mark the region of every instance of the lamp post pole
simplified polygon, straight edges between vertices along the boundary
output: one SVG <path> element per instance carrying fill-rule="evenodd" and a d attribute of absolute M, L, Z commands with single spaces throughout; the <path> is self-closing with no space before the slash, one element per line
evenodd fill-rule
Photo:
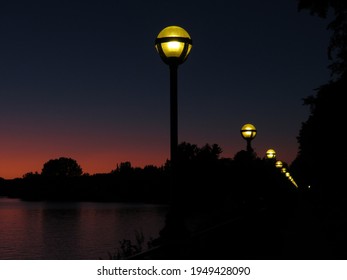
<path fill-rule="evenodd" d="M 178 137 L 178 112 L 177 89 L 177 75 L 178 65 L 172 63 L 170 66 L 170 149 L 171 167 L 172 185 L 176 185 L 175 184 L 177 173 L 177 159 Z M 170 196 L 172 197 L 172 192 Z"/>
<path fill-rule="evenodd" d="M 177 176 L 177 164 L 178 160 L 177 156 L 178 140 L 178 116 L 177 85 L 177 78 L 178 66 L 186 60 L 192 48 L 192 40 L 186 30 L 178 26 L 168 26 L 159 33 L 155 41 L 155 46 L 162 60 L 169 66 L 170 72 L 170 158 L 171 178 L 170 199 L 172 204 L 173 196 L 173 188 L 175 187 Z"/>
<path fill-rule="evenodd" d="M 251 138 L 247 138 L 246 141 L 247 145 L 246 148 L 247 152 L 252 153 L 253 153 L 253 148 L 251 146 L 251 141 L 252 139 Z"/>

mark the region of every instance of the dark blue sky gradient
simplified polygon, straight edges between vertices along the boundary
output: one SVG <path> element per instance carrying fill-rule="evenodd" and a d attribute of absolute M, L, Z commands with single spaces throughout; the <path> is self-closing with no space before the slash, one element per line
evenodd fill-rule
<path fill-rule="evenodd" d="M 329 80 L 327 49 L 330 34 L 326 29 L 328 21 L 312 16 L 307 11 L 297 12 L 297 1 L 229 1 L 153 1 L 110 1 L 18 1 L 0 4 L 0 177 L 9 178 L 20 177 L 27 172 L 40 172 L 44 163 L 50 159 L 65 156 L 75 158 L 84 171 L 91 174 L 111 171 L 122 161 L 130 161 L 133 166 L 162 165 L 169 157 L 169 69 L 160 59 L 154 48 L 154 41 L 160 30 L 169 25 L 179 25 L 188 31 L 193 41 L 193 49 L 188 59 L 178 70 L 179 142 L 186 141 L 199 146 L 216 143 L 223 147 L 222 157 L 232 157 L 247 145 L 238 132 L 244 123 L 251 122 L 258 128 L 258 134 L 251 144 L 259 156 L 263 157 L 267 148 L 275 148 L 278 159 L 291 163 L 297 152 L 297 137 L 302 123 L 309 116 L 309 108 L 302 105 L 302 98 L 314 94 L 313 90 Z"/>

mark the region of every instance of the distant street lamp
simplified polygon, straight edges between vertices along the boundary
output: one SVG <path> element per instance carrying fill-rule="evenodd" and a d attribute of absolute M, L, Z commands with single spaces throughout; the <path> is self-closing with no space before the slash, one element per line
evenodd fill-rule
<path fill-rule="evenodd" d="M 251 142 L 255 137 L 257 133 L 257 131 L 254 125 L 248 123 L 248 124 L 243 125 L 240 131 L 242 136 L 247 142 L 247 151 L 251 153 L 253 153 L 253 150 L 251 146 Z"/>
<path fill-rule="evenodd" d="M 274 149 L 269 149 L 266 151 L 266 155 L 267 159 L 275 159 L 276 157 L 276 153 Z"/>
<path fill-rule="evenodd" d="M 177 105 L 177 72 L 178 66 L 186 60 L 192 48 L 192 41 L 187 31 L 179 26 L 169 26 L 160 31 L 155 41 L 155 47 L 161 58 L 170 68 L 170 159 L 172 176 L 172 180 L 175 181 L 176 172 L 177 158 L 178 136 L 178 128 Z"/>
<path fill-rule="evenodd" d="M 283 162 L 279 160 L 278 161 L 277 160 L 275 164 L 276 168 L 282 168 L 283 166 Z"/>

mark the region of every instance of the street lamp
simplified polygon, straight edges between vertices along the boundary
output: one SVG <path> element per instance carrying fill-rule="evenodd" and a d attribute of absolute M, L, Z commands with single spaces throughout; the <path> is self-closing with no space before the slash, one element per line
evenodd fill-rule
<path fill-rule="evenodd" d="M 283 166 L 283 162 L 279 160 L 278 161 L 277 160 L 275 164 L 276 168 L 282 168 Z"/>
<path fill-rule="evenodd" d="M 192 41 L 188 32 L 184 29 L 178 26 L 168 26 L 161 31 L 158 35 L 155 41 L 155 46 L 163 61 L 171 67 L 177 68 L 177 66 L 183 63 L 187 58 L 191 50 L 192 46 Z"/>
<path fill-rule="evenodd" d="M 169 26 L 160 31 L 160 32 L 155 40 L 155 47 L 161 58 L 170 68 L 170 159 L 172 176 L 172 180 L 175 180 L 176 172 L 177 158 L 178 136 L 177 97 L 177 72 L 178 66 L 186 60 L 192 48 L 192 41 L 187 31 L 179 26 Z"/>
<path fill-rule="evenodd" d="M 251 146 L 251 142 L 255 137 L 257 133 L 257 131 L 254 125 L 248 123 L 248 124 L 243 125 L 240 131 L 242 136 L 247 142 L 247 151 L 249 152 L 253 152 L 253 150 Z"/>
<path fill-rule="evenodd" d="M 266 151 L 266 155 L 267 159 L 275 159 L 276 157 L 276 153 L 274 149 L 269 149 Z"/>

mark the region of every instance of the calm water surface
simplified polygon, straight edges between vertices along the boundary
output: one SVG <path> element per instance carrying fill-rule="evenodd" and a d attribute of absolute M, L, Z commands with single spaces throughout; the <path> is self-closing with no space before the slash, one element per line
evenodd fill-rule
<path fill-rule="evenodd" d="M 135 240 L 135 231 L 142 232 L 146 239 L 159 237 L 159 231 L 164 227 L 167 205 L 156 205 L 136 204 L 79 202 L 74 203 L 36 202 L 25 202 L 18 199 L 0 198 L 0 259 L 57 259 L 69 260 L 78 259 L 109 259 L 108 252 L 113 253 L 119 246 L 119 241 L 126 239 Z"/>

